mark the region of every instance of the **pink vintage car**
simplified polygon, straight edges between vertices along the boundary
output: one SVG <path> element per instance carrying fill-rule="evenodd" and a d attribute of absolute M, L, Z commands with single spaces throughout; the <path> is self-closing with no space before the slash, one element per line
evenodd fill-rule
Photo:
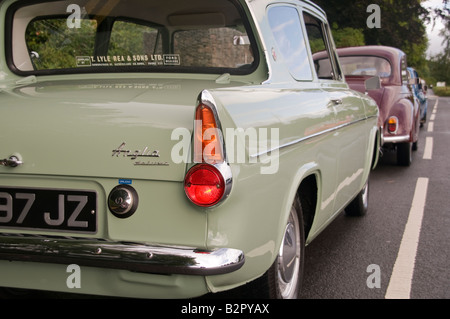
<path fill-rule="evenodd" d="M 407 60 L 404 52 L 396 48 L 384 46 L 362 46 L 356 47 L 341 48 L 337 50 L 342 70 L 345 75 L 346 81 L 352 89 L 366 93 L 376 101 L 379 107 L 379 124 L 382 134 L 381 144 L 385 150 L 393 150 L 397 152 L 397 161 L 399 165 L 408 166 L 412 163 L 412 151 L 417 149 L 417 145 L 420 127 L 420 119 L 419 104 L 413 93 L 407 69 Z M 330 69 L 327 60 L 323 59 L 322 53 L 318 53 L 313 56 L 319 77 L 328 78 Z M 367 81 L 380 81 L 379 89 L 366 91 L 365 83 Z"/>

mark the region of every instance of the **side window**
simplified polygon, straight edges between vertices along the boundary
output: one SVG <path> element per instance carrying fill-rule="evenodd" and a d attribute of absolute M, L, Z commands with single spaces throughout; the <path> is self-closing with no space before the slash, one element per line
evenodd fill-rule
<path fill-rule="evenodd" d="M 270 26 L 279 49 L 287 64 L 292 76 L 297 80 L 312 80 L 312 73 L 305 41 L 302 30 L 299 14 L 296 8 L 285 6 L 276 6 L 269 9 L 268 16 Z"/>
<path fill-rule="evenodd" d="M 306 12 L 303 14 L 309 43 L 314 59 L 314 54 L 320 52 L 326 52 L 326 59 L 315 60 L 314 64 L 317 75 L 320 79 L 336 79 L 335 69 L 336 61 L 331 60 L 335 58 L 334 56 L 330 58 L 329 52 L 329 48 L 327 44 L 326 26 L 320 20 Z"/>
<path fill-rule="evenodd" d="M 407 65 L 406 56 L 402 56 L 401 61 L 401 69 L 402 79 L 403 83 L 408 83 L 409 81 L 407 69 Z"/>
<path fill-rule="evenodd" d="M 330 45 L 329 52 L 330 50 L 330 60 L 332 60 L 334 64 L 334 79 L 337 80 L 343 80 L 344 78 L 343 72 L 341 68 L 340 61 L 335 47 L 333 42 L 332 33 L 329 27 L 329 25 L 323 25 L 326 30 L 327 36 L 329 40 L 327 41 Z"/>

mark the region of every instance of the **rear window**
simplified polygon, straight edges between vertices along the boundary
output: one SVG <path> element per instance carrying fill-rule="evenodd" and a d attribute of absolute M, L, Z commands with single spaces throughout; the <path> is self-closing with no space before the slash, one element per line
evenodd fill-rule
<path fill-rule="evenodd" d="M 194 1 L 178 0 L 157 0 L 151 1 L 129 0 L 71 1 L 28 2 L 24 5 L 17 4 L 8 14 L 9 19 L 7 31 L 11 42 L 8 59 L 12 69 L 21 73 L 37 74 L 44 73 L 109 72 L 130 71 L 217 73 L 245 74 L 253 71 L 257 63 L 257 50 L 242 10 L 233 0 L 198 0 Z"/>
<path fill-rule="evenodd" d="M 80 27 L 74 32 L 66 26 L 66 19 L 60 18 L 47 18 L 45 19 L 37 19 L 30 22 L 26 29 L 25 38 L 26 46 L 28 50 L 33 70 L 52 69 L 71 68 L 88 65 L 90 61 L 88 57 L 94 55 L 95 35 L 95 31 L 97 27 L 97 21 L 88 19 L 80 20 Z M 22 62 L 18 65 L 21 70 L 27 70 L 27 63 Z"/>
<path fill-rule="evenodd" d="M 392 70 L 389 61 L 385 59 L 380 57 L 370 56 L 344 56 L 340 58 L 341 66 L 346 76 L 371 76 L 390 77 Z"/>

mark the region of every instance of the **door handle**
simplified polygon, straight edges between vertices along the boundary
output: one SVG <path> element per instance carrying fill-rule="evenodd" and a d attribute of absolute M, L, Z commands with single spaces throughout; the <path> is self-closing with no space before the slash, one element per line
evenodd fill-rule
<path fill-rule="evenodd" d="M 332 104 L 336 105 L 340 105 L 344 103 L 343 102 L 341 99 L 331 99 Z"/>
<path fill-rule="evenodd" d="M 7 159 L 0 160 L 0 165 L 3 166 L 12 167 L 16 167 L 23 164 L 23 162 L 16 156 L 11 156 Z"/>

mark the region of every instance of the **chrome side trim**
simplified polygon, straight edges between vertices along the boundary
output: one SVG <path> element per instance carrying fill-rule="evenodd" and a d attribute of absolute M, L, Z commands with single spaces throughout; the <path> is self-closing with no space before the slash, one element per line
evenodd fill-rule
<path fill-rule="evenodd" d="M 221 248 L 210 250 L 198 249 L 187 247 L 164 246 L 136 243 L 114 242 L 96 239 L 69 238 L 14 235 L 8 234 L 0 236 L 0 260 L 65 264 L 76 264 L 80 266 L 120 269 L 144 273 L 169 274 L 200 275 L 204 276 L 224 274 L 235 271 L 242 267 L 245 261 L 243 251 L 227 248 Z"/>
<path fill-rule="evenodd" d="M 264 50 L 264 55 L 268 69 L 268 78 L 261 83 L 263 85 L 271 84 L 272 82 L 272 77 L 273 73 L 272 66 L 270 59 L 269 54 L 267 50 Z"/>
<path fill-rule="evenodd" d="M 384 135 L 383 141 L 385 142 L 383 143 L 400 143 L 409 142 L 410 140 L 410 135 L 396 136 L 388 136 Z"/>
<path fill-rule="evenodd" d="M 221 200 L 216 205 L 212 206 L 215 207 L 219 205 L 226 200 L 229 196 L 230 195 L 233 183 L 233 177 L 231 169 L 228 163 L 221 163 L 220 164 L 216 164 L 212 165 L 214 166 L 218 169 L 222 176 L 224 180 L 225 184 L 225 190 Z"/>
<path fill-rule="evenodd" d="M 266 45 L 265 41 L 263 41 L 261 35 L 264 34 L 261 29 L 261 25 L 258 21 L 258 16 L 255 12 L 254 7 L 250 4 L 255 0 L 246 0 L 247 6 L 248 9 L 252 19 L 255 23 L 254 23 L 256 30 L 255 38 L 256 38 L 260 39 L 259 43 L 261 46 L 261 50 L 264 56 L 265 61 L 268 69 L 267 79 L 261 82 L 262 85 L 271 84 L 272 80 L 273 71 L 272 68 L 272 64 L 271 64 L 269 51 Z M 262 58 L 261 60 L 260 64 L 262 62 Z"/>
<path fill-rule="evenodd" d="M 249 156 L 252 158 L 256 158 L 265 154 L 291 146 L 302 142 L 322 135 L 327 134 L 346 127 L 361 122 L 365 121 L 372 118 L 376 117 L 378 116 L 370 116 L 372 117 L 365 118 L 349 123 L 342 124 L 332 128 L 313 134 L 306 136 L 288 143 L 286 143 L 275 148 L 270 149 L 266 151 L 251 155 Z"/>

